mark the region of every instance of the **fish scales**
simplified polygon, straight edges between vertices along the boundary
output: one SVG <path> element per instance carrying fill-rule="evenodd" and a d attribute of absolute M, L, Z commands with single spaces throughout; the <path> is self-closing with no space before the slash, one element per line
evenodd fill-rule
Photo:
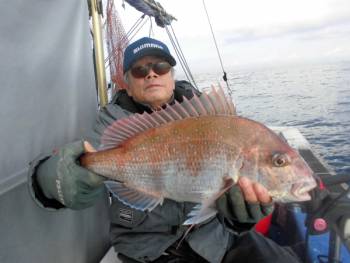
<path fill-rule="evenodd" d="M 173 122 L 158 128 L 149 130 L 127 141 L 119 147 L 115 149 L 99 152 L 95 154 L 89 165 L 94 171 L 118 181 L 127 181 L 129 186 L 148 191 L 159 191 L 167 197 L 177 194 L 176 201 L 182 201 L 187 198 L 188 193 L 205 191 L 206 193 L 218 191 L 222 185 L 222 180 L 218 180 L 217 177 L 229 176 L 234 173 L 232 165 L 236 156 L 240 151 L 230 138 L 232 135 L 219 127 L 228 127 L 228 122 L 235 122 L 237 118 L 225 116 L 218 117 L 206 116 L 207 117 L 191 118 Z M 164 177 L 161 185 L 153 185 L 153 177 Z M 200 202 L 202 199 L 193 199 L 192 202 Z M 190 177 L 200 177 L 198 180 Z M 186 196 L 180 198 L 181 194 Z"/>

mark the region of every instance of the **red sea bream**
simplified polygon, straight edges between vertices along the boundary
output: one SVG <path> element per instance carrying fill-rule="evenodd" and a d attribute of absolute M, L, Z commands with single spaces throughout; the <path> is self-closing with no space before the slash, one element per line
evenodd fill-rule
<path fill-rule="evenodd" d="M 101 139 L 103 150 L 83 155 L 80 160 L 83 166 L 110 179 L 106 184 L 119 200 L 133 208 L 150 211 L 162 203 L 164 198 L 169 198 L 180 202 L 185 201 L 194 202 L 200 204 L 190 214 L 185 224 L 196 224 L 209 218 L 216 214 L 215 200 L 233 185 L 239 176 L 245 176 L 265 186 L 274 201 L 285 202 L 304 201 L 310 198 L 308 192 L 317 185 L 311 170 L 296 150 L 292 149 L 286 142 L 263 124 L 236 115 L 234 105 L 221 89 L 213 89 L 208 93 L 204 93 L 199 97 L 195 96 L 189 100 L 185 98 L 181 104 L 167 105 L 165 109 L 151 113 L 137 114 L 127 118 L 118 120 L 106 129 Z"/>

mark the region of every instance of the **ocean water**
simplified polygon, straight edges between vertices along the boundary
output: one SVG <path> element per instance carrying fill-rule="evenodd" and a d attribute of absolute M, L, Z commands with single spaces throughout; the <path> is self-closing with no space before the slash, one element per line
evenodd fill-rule
<path fill-rule="evenodd" d="M 266 68 L 244 69 L 231 70 L 227 72 L 230 87 L 233 91 L 233 99 L 236 105 L 238 114 L 272 126 L 290 126 L 297 127 L 310 143 L 313 151 L 321 158 L 333 173 L 350 175 L 350 60 L 336 63 L 287 65 Z M 199 87 L 206 87 L 221 80 L 222 73 L 215 74 L 211 73 L 194 76 Z"/>

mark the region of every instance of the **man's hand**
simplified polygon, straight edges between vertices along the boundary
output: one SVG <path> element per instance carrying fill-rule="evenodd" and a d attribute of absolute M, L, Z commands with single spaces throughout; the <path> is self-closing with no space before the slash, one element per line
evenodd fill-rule
<path fill-rule="evenodd" d="M 272 202 L 272 199 L 268 193 L 265 187 L 258 183 L 254 183 L 249 179 L 245 177 L 241 177 L 238 181 L 238 185 L 239 185 L 243 195 L 246 202 L 251 203 L 255 203 L 268 204 Z"/>
<path fill-rule="evenodd" d="M 229 219 L 241 223 L 255 223 L 272 212 L 273 210 L 273 206 L 272 199 L 265 188 L 259 183 L 254 183 L 246 177 L 240 177 L 236 185 L 235 185 L 227 192 L 219 198 L 216 202 L 217 208 L 220 214 Z"/>
<path fill-rule="evenodd" d="M 98 197 L 102 195 L 104 191 L 104 187 L 103 182 L 105 178 L 94 173 L 80 166 L 77 160 L 84 152 L 91 152 L 95 151 L 91 145 L 85 142 L 79 141 L 64 146 L 55 154 L 38 166 L 36 174 L 36 179 L 44 195 L 49 199 L 55 199 L 65 206 L 69 208 L 78 210 L 92 206 Z"/>

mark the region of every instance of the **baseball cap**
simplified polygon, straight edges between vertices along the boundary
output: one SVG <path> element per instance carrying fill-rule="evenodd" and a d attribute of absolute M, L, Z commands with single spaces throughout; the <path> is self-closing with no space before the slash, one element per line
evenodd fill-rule
<path fill-rule="evenodd" d="M 169 50 L 167 46 L 162 42 L 158 40 L 147 37 L 143 37 L 127 46 L 124 52 L 123 73 L 127 72 L 136 61 L 145 56 L 158 56 L 163 58 L 172 66 L 176 66 L 176 61 L 172 55 L 171 55 Z"/>

